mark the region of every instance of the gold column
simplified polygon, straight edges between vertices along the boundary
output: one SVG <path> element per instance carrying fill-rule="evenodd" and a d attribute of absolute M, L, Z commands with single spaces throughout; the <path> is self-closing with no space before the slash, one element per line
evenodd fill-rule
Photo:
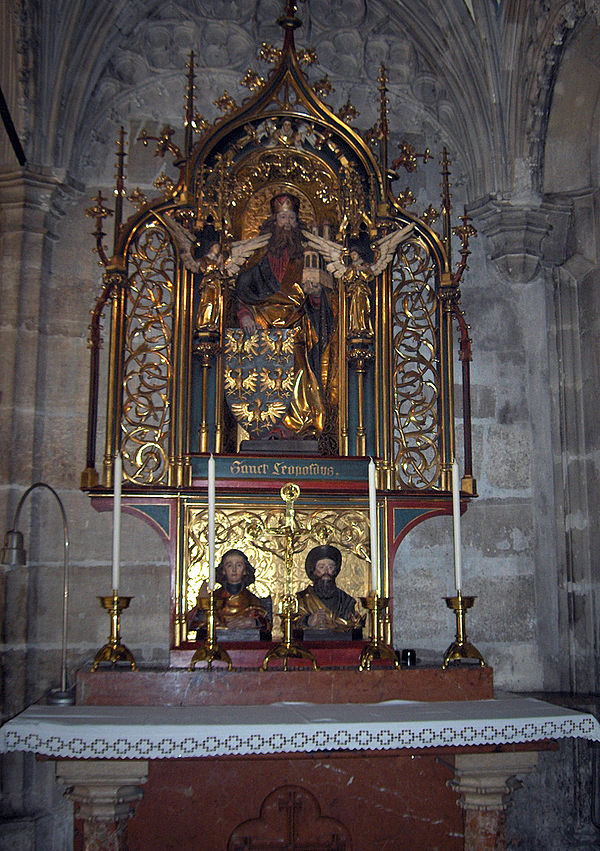
<path fill-rule="evenodd" d="M 215 344 L 214 355 L 216 359 L 215 388 L 215 436 L 214 451 L 217 455 L 222 452 L 223 442 L 223 405 L 225 397 L 224 388 L 224 372 L 222 348 L 222 343 L 224 336 L 224 317 L 227 294 L 221 290 L 220 326 L 219 338 Z"/>
<path fill-rule="evenodd" d="M 439 295 L 440 323 L 440 362 L 442 366 L 442 373 L 440 377 L 441 427 L 441 461 L 442 465 L 441 482 L 442 490 L 451 490 L 451 468 L 455 450 L 454 419 L 454 382 L 452 321 L 453 303 L 457 296 L 457 288 L 454 284 L 449 273 L 442 274 Z"/>
<path fill-rule="evenodd" d="M 195 345 L 195 351 L 200 357 L 201 362 L 202 380 L 201 402 L 200 423 L 198 431 L 198 451 L 202 453 L 208 453 L 209 451 L 208 400 L 209 375 L 211 367 L 211 360 L 217 353 L 219 349 L 218 342 L 212 339 L 213 335 L 209 333 L 204 337 L 201 336 L 199 340 Z M 215 412 L 215 419 L 218 410 L 220 414 L 220 406 L 218 403 L 219 394 L 217 394 L 217 409 Z M 215 451 L 220 451 L 221 446 L 219 441 L 218 449 L 215 445 Z M 221 435 L 221 428 L 217 434 Z"/>
<path fill-rule="evenodd" d="M 357 376 L 358 416 L 358 420 L 356 432 L 356 454 L 360 456 L 366 455 L 366 432 L 364 424 L 364 378 L 366 370 L 365 365 L 366 361 L 373 359 L 374 355 L 372 351 L 366 347 L 364 341 L 357 340 L 349 342 L 348 359 L 349 363 L 353 365 Z"/>
<path fill-rule="evenodd" d="M 191 361 L 191 349 L 188 330 L 189 329 L 190 297 L 192 275 L 180 266 L 174 288 L 174 297 L 172 361 L 171 417 L 168 484 L 177 487 L 187 485 L 185 470 L 187 459 L 186 437 L 188 426 L 188 407 L 187 402 Z"/>
<path fill-rule="evenodd" d="M 172 586 L 175 590 L 175 601 L 173 647 L 179 647 L 185 637 L 185 607 L 186 603 L 184 595 L 185 585 L 185 576 L 187 572 L 188 534 L 188 508 L 187 503 L 183 503 L 180 497 L 176 500 L 176 526 L 174 548 L 174 563 L 172 567 L 173 574 L 172 579 Z"/>
<path fill-rule="evenodd" d="M 349 451 L 348 418 L 348 393 L 349 371 L 347 366 L 345 354 L 346 350 L 346 293 L 343 285 L 340 281 L 339 298 L 338 327 L 338 353 L 340 375 L 339 386 L 339 455 L 348 457 Z"/>
<path fill-rule="evenodd" d="M 378 428 L 376 453 L 382 460 L 380 467 L 385 472 L 385 481 L 381 481 L 382 476 L 380 471 L 378 485 L 392 490 L 395 486 L 395 471 L 393 461 L 393 455 L 392 402 L 393 394 L 389 392 L 391 385 L 391 348 L 393 344 L 393 333 L 390 301 L 391 273 L 388 268 L 381 277 L 379 291 L 380 303 L 376 311 L 376 316 L 378 320 L 378 332 L 380 348 L 379 353 L 380 357 L 376 361 L 376 392 L 376 421 L 381 424 Z"/>
<path fill-rule="evenodd" d="M 120 449 L 121 441 L 121 424 L 125 317 L 126 292 L 125 287 L 125 272 L 123 268 L 109 267 L 104 277 L 111 275 L 115 276 L 112 298 L 111 329 L 110 333 L 107 400 L 107 420 L 105 438 L 105 450 L 103 466 L 103 482 L 106 487 L 113 487 L 113 456 Z"/>

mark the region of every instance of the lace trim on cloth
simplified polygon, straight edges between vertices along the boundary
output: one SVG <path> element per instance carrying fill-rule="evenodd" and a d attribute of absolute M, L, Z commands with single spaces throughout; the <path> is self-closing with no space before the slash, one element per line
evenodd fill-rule
<path fill-rule="evenodd" d="M 32 706 L 0 728 L 0 752 L 25 751 L 56 758 L 157 759 L 342 750 L 380 750 L 500 744 L 578 737 L 600 742 L 600 725 L 593 715 L 561 707 L 532 698 L 510 698 L 490 700 L 439 702 L 391 701 L 374 704 L 342 704 L 281 703 L 262 706 L 134 707 L 88 706 Z"/>

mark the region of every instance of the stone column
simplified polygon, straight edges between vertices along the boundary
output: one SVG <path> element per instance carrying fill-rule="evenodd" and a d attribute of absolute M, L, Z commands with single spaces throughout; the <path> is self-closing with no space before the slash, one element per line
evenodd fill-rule
<path fill-rule="evenodd" d="M 459 794 L 459 804 L 464 810 L 464 851 L 504 851 L 506 847 L 506 810 L 511 792 L 522 784 L 516 776 L 535 772 L 537 765 L 537 753 L 529 751 L 498 753 L 476 753 L 460 754 L 455 757 L 455 779 L 448 782 Z"/>
<path fill-rule="evenodd" d="M 90 760 L 61 761 L 56 763 L 56 780 L 66 787 L 65 795 L 79 806 L 75 815 L 83 821 L 84 837 L 84 851 L 127 851 L 127 820 L 133 814 L 135 803 L 142 798 L 143 792 L 140 786 L 147 781 L 149 762 L 141 760 Z"/>

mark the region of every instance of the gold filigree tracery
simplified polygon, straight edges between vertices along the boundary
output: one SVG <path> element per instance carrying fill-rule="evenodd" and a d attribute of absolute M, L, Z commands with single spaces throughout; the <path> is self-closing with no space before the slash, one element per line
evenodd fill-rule
<path fill-rule="evenodd" d="M 128 255 L 129 267 L 134 269 L 129 278 L 128 303 L 129 307 L 125 328 L 123 383 L 122 435 L 121 442 L 126 480 L 142 484 L 157 484 L 166 481 L 168 469 L 168 452 L 172 367 L 171 352 L 173 293 L 176 271 L 174 250 L 165 227 L 151 220 L 138 230 L 130 243 Z"/>
<path fill-rule="evenodd" d="M 437 318 L 437 300 L 434 263 L 425 244 L 417 239 L 411 239 L 404 244 L 396 257 L 392 271 L 393 364 L 394 457 L 399 487 L 424 489 L 435 486 L 440 476 L 439 429 L 438 404 L 439 393 Z"/>

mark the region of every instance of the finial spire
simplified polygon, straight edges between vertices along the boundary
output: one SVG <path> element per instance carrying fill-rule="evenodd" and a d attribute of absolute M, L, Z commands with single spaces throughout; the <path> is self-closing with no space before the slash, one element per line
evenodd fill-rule
<path fill-rule="evenodd" d="M 296 17 L 296 12 L 299 4 L 293 0 L 286 0 L 285 8 L 285 12 L 277 21 L 280 26 L 284 29 L 285 35 L 284 37 L 283 52 L 295 52 L 294 30 L 302 25 L 302 21 Z"/>
<path fill-rule="evenodd" d="M 387 176 L 387 169 L 388 151 L 387 151 L 389 135 L 388 112 L 389 101 L 387 95 L 387 89 L 388 77 L 386 67 L 382 63 L 378 80 L 379 84 L 380 100 L 380 160 L 383 174 Z"/>
<path fill-rule="evenodd" d="M 188 67 L 188 81 L 186 99 L 185 119 L 184 123 L 185 129 L 184 155 L 187 161 L 191 155 L 193 132 L 194 108 L 194 93 L 195 87 L 194 83 L 195 77 L 194 51 L 192 49 L 190 52 Z"/>
<path fill-rule="evenodd" d="M 450 190 L 451 186 L 450 179 L 450 162 L 447 149 L 444 146 L 442 154 L 441 163 L 442 169 L 441 174 L 442 178 L 441 185 L 442 190 L 441 195 L 442 208 L 443 236 L 442 241 L 446 249 L 448 261 L 448 268 L 451 269 L 451 215 L 452 209 L 451 194 Z"/>
<path fill-rule="evenodd" d="M 126 154 L 124 148 L 125 131 L 121 125 L 118 139 L 117 158 L 117 164 L 116 183 L 114 192 L 115 196 L 115 214 L 113 254 L 116 256 L 120 229 L 122 221 L 123 197 L 125 193 L 124 186 L 124 161 Z"/>

